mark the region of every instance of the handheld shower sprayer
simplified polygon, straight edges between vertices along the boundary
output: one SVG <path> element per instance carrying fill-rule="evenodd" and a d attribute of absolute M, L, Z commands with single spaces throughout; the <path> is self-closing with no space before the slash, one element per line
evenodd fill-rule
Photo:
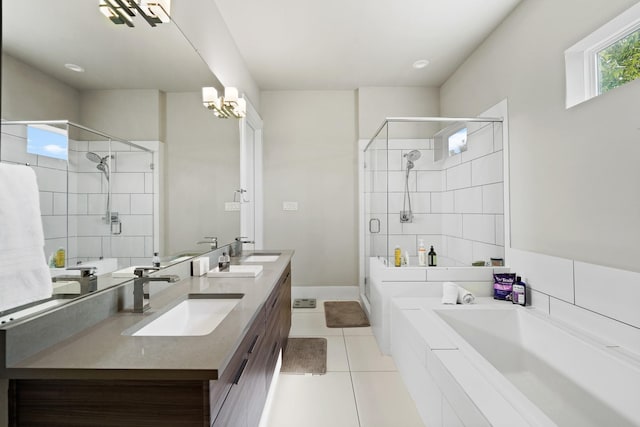
<path fill-rule="evenodd" d="M 405 192 L 403 200 L 403 208 L 400 214 L 400 223 L 409 223 L 413 221 L 413 215 L 409 191 L 409 176 L 410 170 L 414 168 L 414 162 L 421 158 L 421 152 L 417 150 L 412 150 L 402 156 L 408 161 L 406 165 L 405 184 Z"/>

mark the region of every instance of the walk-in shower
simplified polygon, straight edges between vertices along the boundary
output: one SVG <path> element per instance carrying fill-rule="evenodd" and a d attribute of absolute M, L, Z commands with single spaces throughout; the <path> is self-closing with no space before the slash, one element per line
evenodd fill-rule
<path fill-rule="evenodd" d="M 415 166 L 414 162 L 420 159 L 421 155 L 420 151 L 414 149 L 403 155 L 406 160 L 405 188 L 404 193 L 402 210 L 400 212 L 400 222 L 405 223 L 412 222 L 413 218 L 413 214 L 411 206 L 411 198 L 409 188 L 409 182 L 410 172 Z"/>
<path fill-rule="evenodd" d="M 362 266 L 364 277 L 364 295 L 368 297 L 368 271 L 370 258 L 379 258 L 390 266 L 396 246 L 408 255 L 410 266 L 418 266 L 417 254 L 420 241 L 428 248 L 433 246 L 438 255 L 438 267 L 469 267 L 481 261 L 490 262 L 490 258 L 504 258 L 505 235 L 503 126 L 501 118 L 387 118 L 362 150 L 362 227 L 363 237 Z M 458 149 L 461 138 L 463 134 L 466 149 Z"/>

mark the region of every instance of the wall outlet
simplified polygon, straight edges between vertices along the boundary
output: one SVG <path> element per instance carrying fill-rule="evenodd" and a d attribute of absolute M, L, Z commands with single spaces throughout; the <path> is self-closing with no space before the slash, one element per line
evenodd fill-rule
<path fill-rule="evenodd" d="M 240 203 L 238 202 L 225 202 L 225 211 L 240 211 Z"/>
<path fill-rule="evenodd" d="M 285 201 L 282 205 L 282 209 L 285 211 L 297 211 L 298 209 L 298 202 Z"/>

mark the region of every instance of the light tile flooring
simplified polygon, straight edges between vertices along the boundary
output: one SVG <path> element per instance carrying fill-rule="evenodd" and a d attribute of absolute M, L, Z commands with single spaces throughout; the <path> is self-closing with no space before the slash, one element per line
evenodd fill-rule
<path fill-rule="evenodd" d="M 362 328 L 326 328 L 323 301 L 318 301 L 316 309 L 293 309 L 290 337 L 323 337 L 327 339 L 327 374 L 314 376 L 307 375 L 279 374 L 269 417 L 266 424 L 270 427 L 424 427 L 413 402 L 398 373 L 391 357 L 381 355 L 370 327 Z"/>

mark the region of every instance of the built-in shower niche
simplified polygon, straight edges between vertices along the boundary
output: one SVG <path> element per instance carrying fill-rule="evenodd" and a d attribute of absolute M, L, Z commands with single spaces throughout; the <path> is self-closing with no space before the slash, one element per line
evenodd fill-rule
<path fill-rule="evenodd" d="M 365 163 L 364 176 L 365 256 L 381 257 L 392 262 L 395 245 L 410 253 L 410 265 L 417 265 L 417 252 L 419 241 L 423 240 L 428 249 L 432 244 L 438 255 L 438 266 L 471 266 L 474 261 L 489 262 L 491 258 L 504 258 L 504 197 L 502 125 L 501 120 L 471 121 L 460 119 L 422 119 L 391 120 L 385 122 L 375 137 L 371 139 L 364 153 Z M 456 144 L 450 151 L 448 143 L 450 139 Z M 461 139 L 467 143 L 461 148 Z"/>
<path fill-rule="evenodd" d="M 50 126 L 57 129 L 63 129 L 68 136 L 68 160 L 52 158 L 42 154 L 29 153 L 27 149 L 27 137 L 29 122 L 3 122 L 0 144 L 0 161 L 30 165 L 36 173 L 40 192 L 40 201 L 45 239 L 45 254 L 47 258 L 60 248 L 65 248 L 67 267 L 96 260 L 116 258 L 116 268 L 137 264 L 149 264 L 154 251 L 154 195 L 153 152 L 141 146 L 65 121 L 38 122 L 38 126 Z"/>

